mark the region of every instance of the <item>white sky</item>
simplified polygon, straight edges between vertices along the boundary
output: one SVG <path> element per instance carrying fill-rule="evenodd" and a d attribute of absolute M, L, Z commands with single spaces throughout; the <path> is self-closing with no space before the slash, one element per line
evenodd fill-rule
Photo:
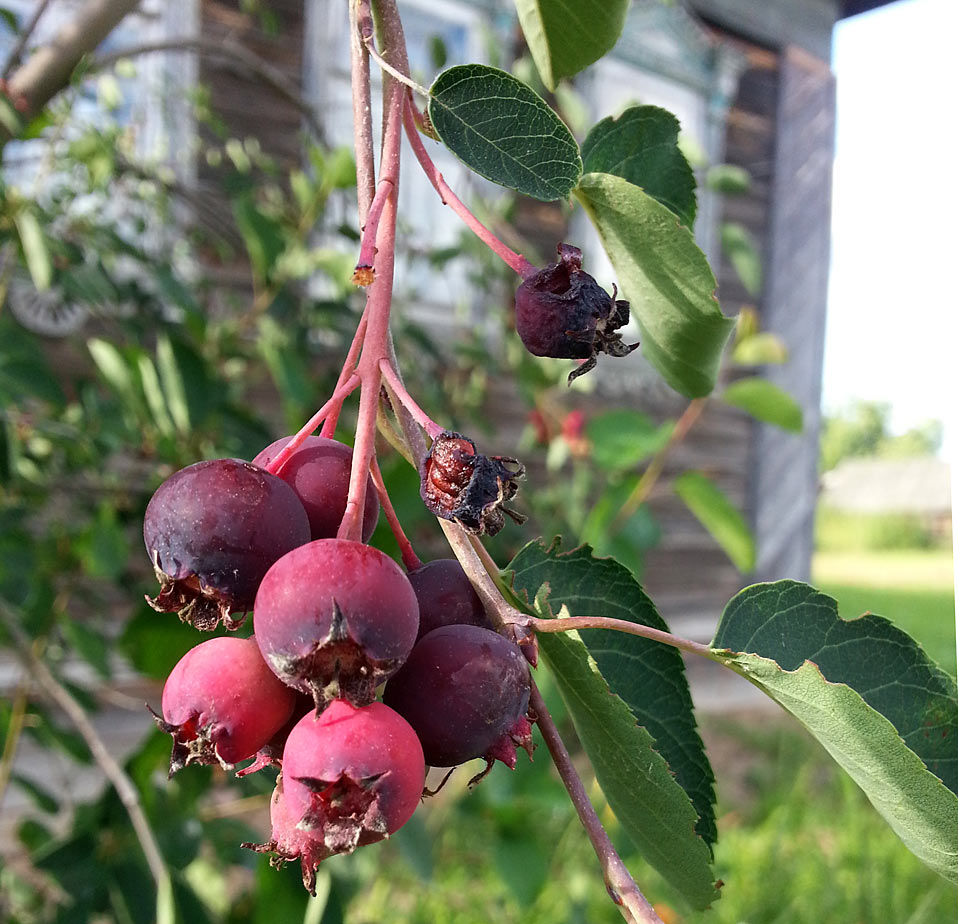
<path fill-rule="evenodd" d="M 958 0 L 898 0 L 887 7 L 843 21 L 836 29 L 833 64 L 837 79 L 838 109 L 834 175 L 832 257 L 823 392 L 825 411 L 835 411 L 853 398 L 886 401 L 892 405 L 892 425 L 896 433 L 934 417 L 945 422 L 944 458 L 958 463 L 956 397 L 958 393 L 958 324 L 958 289 L 951 274 L 958 270 L 958 117 Z"/>

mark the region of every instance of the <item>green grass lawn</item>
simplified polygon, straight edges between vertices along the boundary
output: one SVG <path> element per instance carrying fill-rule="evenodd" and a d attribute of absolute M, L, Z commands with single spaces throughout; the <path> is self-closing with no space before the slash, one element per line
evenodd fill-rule
<path fill-rule="evenodd" d="M 813 559 L 812 582 L 839 602 L 839 612 L 847 619 L 868 611 L 887 617 L 921 643 L 928 655 L 954 677 L 958 668 L 953 558 L 949 550 L 897 550 L 890 551 L 818 552 Z"/>

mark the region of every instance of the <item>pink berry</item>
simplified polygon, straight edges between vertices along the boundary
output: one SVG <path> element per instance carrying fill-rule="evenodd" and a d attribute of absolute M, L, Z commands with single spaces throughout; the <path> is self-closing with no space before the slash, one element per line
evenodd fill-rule
<path fill-rule="evenodd" d="M 410 725 L 393 710 L 377 701 L 359 709 L 343 700 L 336 700 L 319 716 L 309 712 L 291 731 L 283 755 L 284 794 L 290 818 L 297 820 L 297 829 L 309 832 L 324 845 L 329 854 L 352 852 L 356 847 L 384 839 L 404 825 L 419 804 L 425 780 L 425 764 L 419 740 Z"/>
<path fill-rule="evenodd" d="M 310 893 L 315 895 L 316 871 L 321 861 L 330 855 L 321 838 L 313 831 L 302 829 L 297 824 L 298 820 L 290 814 L 284 792 L 283 776 L 279 775 L 270 803 L 271 837 L 265 844 L 244 843 L 240 846 L 262 853 L 272 853 L 271 865 L 280 869 L 286 862 L 298 859 L 301 861 L 303 884 Z"/>
<path fill-rule="evenodd" d="M 399 668 L 414 645 L 419 623 L 418 602 L 409 580 L 394 560 L 373 547 L 347 540 L 320 539 L 295 549 L 276 562 L 263 578 L 255 603 L 256 638 L 266 662 L 285 684 L 312 695 L 319 710 L 334 698 L 343 697 L 360 706 L 373 700 L 376 687 Z"/>
<path fill-rule="evenodd" d="M 190 763 L 210 764 L 217 763 L 227 768 L 256 754 L 278 732 L 291 716 L 296 698 L 294 691 L 280 682 L 265 663 L 254 638 L 216 637 L 201 643 L 189 651 L 171 671 L 162 693 L 162 718 L 156 716 L 158 725 L 173 736 L 170 776 Z"/>

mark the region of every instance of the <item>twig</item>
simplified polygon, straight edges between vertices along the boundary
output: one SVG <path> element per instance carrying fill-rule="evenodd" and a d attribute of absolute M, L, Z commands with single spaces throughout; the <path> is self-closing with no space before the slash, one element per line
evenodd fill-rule
<path fill-rule="evenodd" d="M 703 411 L 707 402 L 706 398 L 698 398 L 691 401 L 677 421 L 667 442 L 656 454 L 608 527 L 609 536 L 613 536 L 620 532 L 628 520 L 648 497 L 655 484 L 661 475 L 668 456 L 674 447 L 683 440 Z"/>
<path fill-rule="evenodd" d="M 375 47 L 372 23 L 371 19 L 360 23 L 361 38 L 369 54 L 383 70 L 404 85 L 421 96 L 428 99 L 430 95 L 429 91 L 408 76 L 402 73 L 394 67 L 379 54 Z"/>
<path fill-rule="evenodd" d="M 528 625 L 537 632 L 555 633 L 559 632 L 586 629 L 603 629 L 619 631 L 657 641 L 687 652 L 714 659 L 712 649 L 707 645 L 679 637 L 643 624 L 613 618 L 585 616 L 587 617 L 568 617 L 549 619 L 529 617 Z"/>
<path fill-rule="evenodd" d="M 350 0 L 350 41 L 354 147 L 356 155 L 358 211 L 360 228 L 364 226 L 376 190 L 369 65 L 368 51 L 360 37 L 360 20 L 371 19 L 368 0 Z"/>
<path fill-rule="evenodd" d="M 233 39 L 225 38 L 214 41 L 202 38 L 180 38 L 135 45 L 99 56 L 90 63 L 90 71 L 107 69 L 127 58 L 164 51 L 177 51 L 192 52 L 211 59 L 218 59 L 230 64 L 239 64 L 297 109 L 305 118 L 320 141 L 325 138 L 325 130 L 314 108 L 301 94 L 296 86 L 289 81 L 283 73 L 269 62 Z"/>
<path fill-rule="evenodd" d="M 378 462 L 374 457 L 370 472 L 383 513 L 399 547 L 402 562 L 408 571 L 413 571 L 422 566 L 422 561 L 415 552 L 399 520 L 387 491 Z"/>
<path fill-rule="evenodd" d="M 35 9 L 30 19 L 23 27 L 2 71 L 2 79 L 6 80 L 18 65 L 22 54 L 40 19 L 50 4 L 50 0 L 40 0 Z"/>
<path fill-rule="evenodd" d="M 43 693 L 62 709 L 83 738 L 91 754 L 115 790 L 127 813 L 157 887 L 156 916 L 158 924 L 173 924 L 175 917 L 171 877 L 155 837 L 140 803 L 139 795 L 133 783 L 111 754 L 81 705 L 56 679 L 45 663 L 33 654 L 30 640 L 19 626 L 16 613 L 0 600 L 0 622 L 12 638 L 17 655 Z"/>
<path fill-rule="evenodd" d="M 539 690 L 533 681 L 530 704 L 537 717 L 537 724 L 561 779 L 566 788 L 581 823 L 584 828 L 602 867 L 607 890 L 626 920 L 644 924 L 664 924 L 640 890 L 617 852 L 594 809 Z"/>

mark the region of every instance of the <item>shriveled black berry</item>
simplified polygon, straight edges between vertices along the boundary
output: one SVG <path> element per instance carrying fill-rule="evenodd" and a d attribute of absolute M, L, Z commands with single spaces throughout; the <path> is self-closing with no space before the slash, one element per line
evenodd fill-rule
<path fill-rule="evenodd" d="M 496 758 L 515 767 L 517 745 L 531 751 L 531 728 L 527 714 L 531 688 L 528 664 L 518 646 L 492 630 L 468 625 L 451 625 L 432 630 L 418 642 L 404 665 L 387 683 L 383 700 L 407 720 L 419 737 L 427 764 L 439 767 L 450 767 L 478 757 L 484 757 L 490 765 Z"/>
<path fill-rule="evenodd" d="M 516 291 L 516 329 L 524 345 L 533 355 L 586 360 L 568 376 L 570 381 L 595 367 L 597 353 L 604 352 L 617 357 L 628 355 L 639 343 L 626 345 L 617 331 L 629 321 L 629 303 L 609 295 L 592 276 L 581 270 L 582 255 L 580 249 L 562 242 L 557 248 L 559 259 L 525 280 Z"/>
<path fill-rule="evenodd" d="M 430 511 L 441 518 L 455 520 L 472 533 L 495 535 L 504 526 L 504 513 L 520 524 L 526 518 L 504 505 L 518 493 L 517 480 L 524 476 L 524 467 L 515 459 L 497 456 L 489 457 L 477 453 L 475 443 L 458 433 L 445 431 L 436 437 L 421 466 L 421 497 Z"/>
<path fill-rule="evenodd" d="M 230 630 L 238 627 L 253 604 L 260 581 L 272 564 L 287 552 L 311 540 L 308 515 L 292 488 L 283 480 L 250 463 L 235 458 L 197 462 L 177 472 L 161 484 L 149 502 L 144 519 L 144 542 L 161 585 L 159 595 L 147 600 L 153 608 L 163 612 L 177 612 L 182 620 L 204 630 L 213 630 L 222 621 Z"/>

